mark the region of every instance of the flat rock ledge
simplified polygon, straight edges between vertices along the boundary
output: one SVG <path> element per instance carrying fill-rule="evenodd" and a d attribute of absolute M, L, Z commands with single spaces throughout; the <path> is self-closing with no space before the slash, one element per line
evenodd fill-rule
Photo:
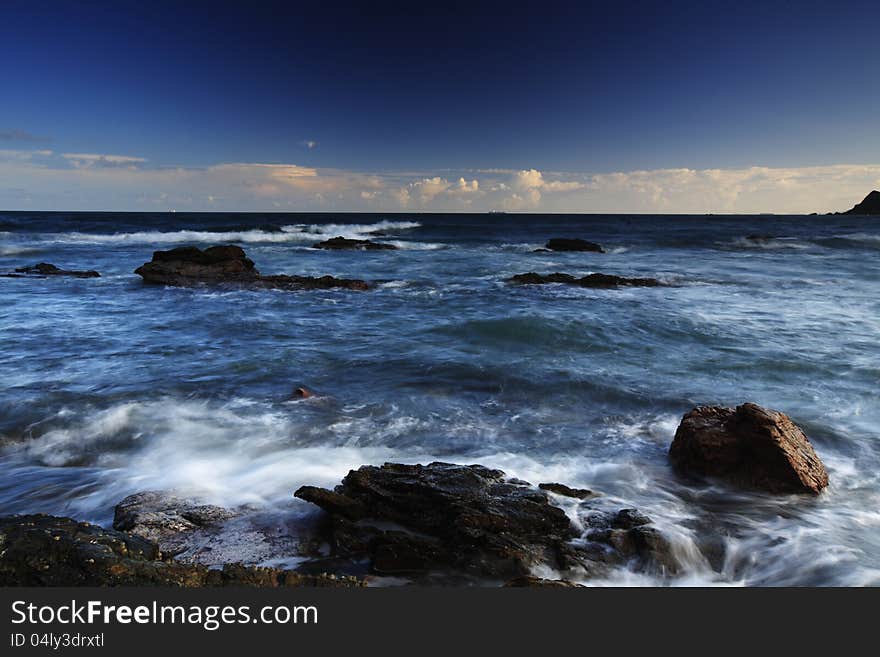
<path fill-rule="evenodd" d="M 115 507 L 114 512 L 113 529 L 124 531 L 156 543 L 163 556 L 172 556 L 182 553 L 191 547 L 192 537 L 214 529 L 236 516 L 235 512 L 222 507 L 204 504 L 159 491 L 148 491 L 128 496 Z"/>
<path fill-rule="evenodd" d="M 337 572 L 358 572 L 358 567 L 376 575 L 405 577 L 416 582 L 442 582 L 467 580 L 504 582 L 533 576 L 533 568 L 546 565 L 567 580 L 594 576 L 624 564 L 640 570 L 675 573 L 676 567 L 669 545 L 647 518 L 631 510 L 588 512 L 579 528 L 562 509 L 551 504 L 546 492 L 520 480 L 508 478 L 504 472 L 479 465 L 456 465 L 436 462 L 428 465 L 385 464 L 381 466 L 364 466 L 350 472 L 334 490 L 303 485 L 294 496 L 317 505 L 326 512 L 324 531 Z"/>
<path fill-rule="evenodd" d="M 306 290 L 322 290 L 336 288 L 361 291 L 371 288 L 367 282 L 357 279 L 341 279 L 330 276 L 317 277 L 288 275 L 263 275 L 256 269 L 253 261 L 246 257 L 244 250 L 236 246 L 214 246 L 202 250 L 196 247 L 180 247 L 166 251 L 155 251 L 151 261 L 134 270 L 147 283 L 181 287 L 224 284 L 253 289 Z"/>
<path fill-rule="evenodd" d="M 37 263 L 37 264 L 14 269 L 14 273 L 1 274 L 2 276 L 12 278 L 43 278 L 55 276 L 61 276 L 81 278 L 95 278 L 100 277 L 100 273 L 93 270 L 68 270 L 62 269 L 51 263 Z"/>
<path fill-rule="evenodd" d="M 281 586 L 349 587 L 362 586 L 363 582 L 355 578 L 323 574 L 310 575 L 282 569 L 247 566 L 237 563 L 225 564 L 222 569 L 210 569 L 204 565 L 184 563 L 163 559 L 157 545 L 149 540 L 120 531 L 107 529 L 68 518 L 38 514 L 0 517 L 0 586 L 140 586 L 149 585 L 183 587 L 226 586 L 276 587 Z"/>
<path fill-rule="evenodd" d="M 511 284 L 526 285 L 563 284 L 586 288 L 603 289 L 614 289 L 622 287 L 656 287 L 665 285 L 660 281 L 653 278 L 629 278 L 599 273 L 595 273 L 579 278 L 566 273 L 554 273 L 545 275 L 531 272 L 515 275 L 506 281 Z"/>
<path fill-rule="evenodd" d="M 312 248 L 327 250 L 396 250 L 398 247 L 392 244 L 371 241 L 367 240 L 351 239 L 340 236 L 316 243 Z"/>
<path fill-rule="evenodd" d="M 775 493 L 798 493 L 819 494 L 829 483 L 827 471 L 804 432 L 784 413 L 764 408 L 753 403 L 745 403 L 735 408 L 715 406 L 698 406 L 683 417 L 670 448 L 669 457 L 674 466 L 683 473 L 722 478 L 743 487 L 763 490 Z"/>

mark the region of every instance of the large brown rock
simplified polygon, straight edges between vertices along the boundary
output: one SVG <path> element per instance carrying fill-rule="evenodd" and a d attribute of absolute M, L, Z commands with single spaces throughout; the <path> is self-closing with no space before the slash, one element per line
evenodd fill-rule
<path fill-rule="evenodd" d="M 700 406 L 687 413 L 680 423 L 669 451 L 671 462 L 682 472 L 723 478 L 743 486 L 779 493 L 806 493 L 817 494 L 828 485 L 828 473 L 803 431 L 784 413 L 766 409 L 752 403 L 746 403 L 734 408 Z"/>
<path fill-rule="evenodd" d="M 360 580 L 324 575 L 309 575 L 276 568 L 263 568 L 232 563 L 224 565 L 222 569 L 210 569 L 206 566 L 163 559 L 156 544 L 144 538 L 63 517 L 36 515 L 0 517 L 0 586 L 136 586 L 151 585 L 185 587 L 216 586 L 357 586 L 363 584 Z"/>
<path fill-rule="evenodd" d="M 240 247 L 231 246 L 215 246 L 202 250 L 196 247 L 180 247 L 166 251 L 155 251 L 151 261 L 134 270 L 147 283 L 184 287 L 209 284 L 231 284 L 241 287 L 264 289 L 301 290 L 340 288 L 354 290 L 367 290 L 370 284 L 358 279 L 340 279 L 330 276 L 317 277 L 288 275 L 262 275 Z"/>

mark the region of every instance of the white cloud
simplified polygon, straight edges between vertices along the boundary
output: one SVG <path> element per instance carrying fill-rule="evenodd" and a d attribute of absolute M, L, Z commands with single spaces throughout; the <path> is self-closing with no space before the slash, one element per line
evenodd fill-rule
<path fill-rule="evenodd" d="M 145 158 L 121 155 L 86 153 L 64 153 L 60 156 L 69 161 L 71 165 L 77 168 L 108 167 L 133 167 L 146 161 Z"/>
<path fill-rule="evenodd" d="M 49 150 L 26 150 L 4 149 L 0 149 L 0 161 L 5 160 L 32 160 L 38 158 L 44 158 L 53 156 L 53 151 Z"/>
<path fill-rule="evenodd" d="M 873 189 L 880 188 L 880 165 L 833 165 L 814 167 L 752 167 L 736 169 L 663 169 L 626 171 L 596 174 L 543 172 L 533 168 L 520 170 L 369 173 L 285 163 L 222 163 L 206 167 L 158 167 L 137 156 L 84 153 L 56 154 L 49 150 L 0 150 L 0 207 L 12 209 L 123 210 L 127 209 L 234 210 L 369 210 L 485 211 L 496 208 L 517 211 L 639 213 L 802 213 L 849 209 Z"/>

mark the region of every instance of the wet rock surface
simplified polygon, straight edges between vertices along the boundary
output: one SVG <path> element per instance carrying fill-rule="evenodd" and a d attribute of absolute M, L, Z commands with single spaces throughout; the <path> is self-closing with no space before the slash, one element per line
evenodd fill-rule
<path fill-rule="evenodd" d="M 164 491 L 148 491 L 129 496 L 115 507 L 113 528 L 155 542 L 164 557 L 174 556 L 177 560 L 218 567 L 230 562 L 257 563 L 286 561 L 312 549 L 305 535 L 307 528 L 294 526 L 283 514 L 246 507 L 230 509 L 212 505 Z"/>
<path fill-rule="evenodd" d="M 681 473 L 722 478 L 740 486 L 778 493 L 804 493 L 817 494 L 829 484 L 827 471 L 804 432 L 784 413 L 763 408 L 753 403 L 746 403 L 734 408 L 711 406 L 699 406 L 684 416 L 677 430 L 669 452 L 670 461 Z"/>
<path fill-rule="evenodd" d="M 340 279 L 330 276 L 317 277 L 289 275 L 262 275 L 240 247 L 234 246 L 215 246 L 202 250 L 196 247 L 180 247 L 166 251 L 155 251 L 151 261 L 134 270 L 147 283 L 184 287 L 209 284 L 214 285 L 225 284 L 254 289 L 311 290 L 339 288 L 360 291 L 369 289 L 369 283 L 358 279 Z"/>
<path fill-rule="evenodd" d="M 507 280 L 508 283 L 520 285 L 565 284 L 579 287 L 601 289 L 613 289 L 621 287 L 655 287 L 664 285 L 659 280 L 652 278 L 629 278 L 599 273 L 595 273 L 579 278 L 566 273 L 555 273 L 544 275 L 533 272 L 515 275 Z"/>
<path fill-rule="evenodd" d="M 585 536 L 562 509 L 551 504 L 546 492 L 522 481 L 508 478 L 504 472 L 477 465 L 464 466 L 440 463 L 425 465 L 386 464 L 382 466 L 365 466 L 350 472 L 334 490 L 305 486 L 296 491 L 295 496 L 313 503 L 327 512 L 324 530 L 335 566 L 353 572 L 406 576 L 418 581 L 445 572 L 503 581 L 531 576 L 535 567 L 547 567 L 568 577 L 589 577 L 605 571 L 608 566 L 633 563 L 636 568 L 675 564 L 670 549 L 648 519 L 626 509 L 617 513 L 593 513 L 585 524 L 589 531 Z"/>
<path fill-rule="evenodd" d="M 551 238 L 545 245 L 544 249 L 549 251 L 572 252 L 590 252 L 605 253 L 604 249 L 597 243 L 581 239 L 573 238 Z"/>
<path fill-rule="evenodd" d="M 175 555 L 187 550 L 191 544 L 193 534 L 199 534 L 214 530 L 223 523 L 237 515 L 233 511 L 217 506 L 200 504 L 174 495 L 156 491 L 149 491 L 128 496 L 115 507 L 114 512 L 113 528 L 121 531 L 125 531 L 156 543 L 164 555 Z"/>
<path fill-rule="evenodd" d="M 339 236 L 315 244 L 312 248 L 327 250 L 397 250 L 396 246 L 392 244 L 363 240 L 346 238 Z"/>
<path fill-rule="evenodd" d="M 81 278 L 93 278 L 100 277 L 100 273 L 93 270 L 68 270 L 62 269 L 51 263 L 37 263 L 37 264 L 14 269 L 14 273 L 1 274 L 5 277 L 16 278 L 42 278 L 56 276 L 61 276 Z"/>
<path fill-rule="evenodd" d="M 558 483 L 542 483 L 538 485 L 539 489 L 543 490 L 567 497 L 570 497 L 580 499 L 586 499 L 596 495 L 594 492 L 588 489 L 577 489 Z"/>
<path fill-rule="evenodd" d="M 151 585 L 189 587 L 212 586 L 322 586 L 345 587 L 363 585 L 359 579 L 322 574 L 312 575 L 280 569 L 227 564 L 221 569 L 210 569 L 206 566 L 162 559 L 158 546 L 149 540 L 120 531 L 107 529 L 68 518 L 42 515 L 0 517 L 0 586 L 136 586 Z"/>

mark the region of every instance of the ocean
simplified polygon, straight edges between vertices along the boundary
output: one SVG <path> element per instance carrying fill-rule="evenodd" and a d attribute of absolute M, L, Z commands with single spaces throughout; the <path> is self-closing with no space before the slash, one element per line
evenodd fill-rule
<path fill-rule="evenodd" d="M 639 573 L 622 566 L 594 585 L 880 585 L 880 219 L 845 216 L 629 216 L 574 215 L 29 213 L 0 212 L 0 273 L 38 262 L 101 272 L 101 278 L 0 279 L 0 514 L 43 512 L 110 525 L 114 505 L 129 493 L 175 489 L 224 506 L 245 505 L 276 516 L 293 528 L 316 511 L 291 495 L 302 484 L 333 487 L 351 468 L 388 461 L 480 463 L 534 483 L 555 482 L 600 491 L 609 504 L 636 507 L 649 515 L 674 546 L 680 572 L 673 576 Z M 671 469 L 666 455 L 681 416 L 697 404 L 738 405 L 746 400 L 786 412 L 805 430 L 830 473 L 830 487 L 815 499 L 741 491 L 721 483 L 682 481 Z M 240 244 L 262 273 L 325 274 L 378 282 L 369 292 L 241 290 L 147 286 L 132 272 L 157 249 Z M 559 286 L 509 286 L 505 278 L 528 271 L 656 277 L 670 286 L 603 290 Z M 311 249 L 314 242 L 338 235 L 393 243 L 396 251 L 336 252 Z M 533 253 L 551 237 L 578 237 L 601 243 L 607 253 Z M 291 391 L 301 385 L 318 393 L 308 400 L 291 400 Z"/>

